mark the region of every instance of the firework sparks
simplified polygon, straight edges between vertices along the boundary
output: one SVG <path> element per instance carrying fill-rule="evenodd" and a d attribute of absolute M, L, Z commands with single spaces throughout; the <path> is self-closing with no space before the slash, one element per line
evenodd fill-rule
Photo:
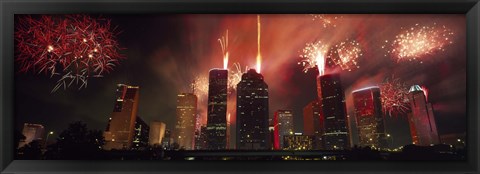
<path fill-rule="evenodd" d="M 407 94 L 408 96 L 408 90 L 407 86 L 398 79 L 396 79 L 393 77 L 390 79 L 386 79 L 385 82 L 380 85 L 382 105 L 384 112 L 389 114 L 390 116 L 402 113 L 406 113 L 409 109 L 408 102 Z"/>
<path fill-rule="evenodd" d="M 328 16 L 324 14 L 311 14 L 313 22 L 314 21 L 318 21 L 322 23 L 324 28 L 331 27 L 329 26 L 336 27 L 336 25 L 335 21 L 344 16 Z"/>
<path fill-rule="evenodd" d="M 261 71 L 261 55 L 260 46 L 261 32 L 261 28 L 260 15 L 257 15 L 257 51 L 256 64 L 256 68 L 259 74 Z"/>
<path fill-rule="evenodd" d="M 199 77 L 196 77 L 192 84 L 191 84 L 193 89 L 193 93 L 201 100 L 203 100 L 207 98 L 209 85 L 209 81 L 207 77 L 201 76 L 197 76 Z"/>
<path fill-rule="evenodd" d="M 347 40 L 336 45 L 331 49 L 334 50 L 330 52 L 329 56 L 333 61 L 336 65 L 340 66 L 342 70 L 346 70 L 350 71 L 354 69 L 359 67 L 357 60 L 357 59 L 363 55 L 362 50 L 359 43 L 354 40 L 350 42 L 347 38 Z"/>
<path fill-rule="evenodd" d="M 111 29 L 109 20 L 92 18 L 86 15 L 69 15 L 62 17 L 47 15 L 43 15 L 39 18 L 35 19 L 29 16 L 20 18 L 15 33 L 16 46 L 17 50 L 16 59 L 20 66 L 20 72 L 27 72 L 31 71 L 38 74 L 42 73 L 49 74 L 52 78 L 55 74 L 61 77 L 51 92 L 53 92 L 62 87 L 65 89 L 73 84 L 80 85 L 79 89 L 87 87 L 88 78 L 93 77 L 102 77 L 102 74 L 110 72 L 118 62 L 118 60 L 125 57 L 119 53 L 120 48 L 115 38 L 118 33 Z"/>
<path fill-rule="evenodd" d="M 236 90 L 237 83 L 238 84 L 241 80 L 241 78 L 244 72 L 241 69 L 241 65 L 238 63 L 234 63 L 234 70 L 230 70 L 228 74 L 229 74 L 228 81 L 228 87 L 231 89 Z"/>
<path fill-rule="evenodd" d="M 412 27 L 404 30 L 394 38 L 396 39 L 391 43 L 391 50 L 386 51 L 388 54 L 392 54 L 396 59 L 397 62 L 406 61 L 404 60 L 413 61 L 418 59 L 422 59 L 425 55 L 429 55 L 434 53 L 438 51 L 444 51 L 446 45 L 454 43 L 452 41 L 453 32 L 445 26 L 438 27 L 435 22 L 433 25 L 429 26 L 416 24 Z M 384 42 L 388 43 L 390 41 L 387 40 Z M 382 46 L 383 49 L 387 46 Z"/>
<path fill-rule="evenodd" d="M 226 36 L 223 36 L 220 38 L 218 40 L 221 46 L 222 50 L 223 57 L 223 61 L 224 69 L 227 69 L 228 67 L 228 60 L 229 56 L 228 47 L 228 30 L 226 30 Z"/>
<path fill-rule="evenodd" d="M 314 43 L 307 43 L 305 48 L 303 50 L 303 55 L 299 56 L 303 59 L 298 63 L 300 64 L 304 67 L 303 71 L 306 73 L 309 69 L 314 68 L 317 66 L 319 73 L 320 76 L 324 74 L 325 70 L 325 64 L 326 58 L 325 56 L 328 50 L 328 46 L 322 43 L 320 42 L 322 41 L 318 41 Z"/>

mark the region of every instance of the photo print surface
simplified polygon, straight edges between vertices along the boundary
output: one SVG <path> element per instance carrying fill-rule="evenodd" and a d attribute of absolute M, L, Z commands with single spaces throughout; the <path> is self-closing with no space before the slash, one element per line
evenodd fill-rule
<path fill-rule="evenodd" d="M 448 14 L 199 14 L 151 15 L 53 14 L 49 15 L 15 15 L 15 64 L 14 87 L 16 159 L 53 160 L 71 159 L 116 160 L 389 160 L 465 160 L 466 128 L 466 15 Z"/>

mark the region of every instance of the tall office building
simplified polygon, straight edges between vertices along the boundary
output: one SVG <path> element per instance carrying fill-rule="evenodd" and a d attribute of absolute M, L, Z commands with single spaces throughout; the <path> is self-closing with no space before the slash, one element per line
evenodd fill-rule
<path fill-rule="evenodd" d="M 242 79 L 237 86 L 237 120 L 237 149 L 248 149 L 252 150 L 263 149 L 269 149 L 268 120 L 269 116 L 268 101 L 269 101 L 268 94 L 268 86 L 265 82 L 262 75 L 258 73 L 255 70 L 251 69 L 242 75 Z"/>
<path fill-rule="evenodd" d="M 191 93 L 182 93 L 177 95 L 176 121 L 174 141 L 182 148 L 189 150 L 194 150 L 194 140 L 196 119 L 197 113 L 196 115 L 197 109 L 197 96 Z"/>
<path fill-rule="evenodd" d="M 17 148 L 20 148 L 32 142 L 33 141 L 43 141 L 44 139 L 45 133 L 45 129 L 43 125 L 39 124 L 24 123 L 24 127 L 23 128 L 22 133 L 25 137 L 25 139 L 20 141 L 19 143 L 19 147 Z"/>
<path fill-rule="evenodd" d="M 137 150 L 142 150 L 148 147 L 149 143 L 149 135 L 150 129 L 148 124 L 139 117 L 137 116 L 135 123 L 135 128 L 134 130 L 135 134 L 132 143 L 132 148 L 130 149 Z"/>
<path fill-rule="evenodd" d="M 149 145 L 152 146 L 160 146 L 162 145 L 162 141 L 165 135 L 166 125 L 165 123 L 157 121 L 154 121 L 150 123 L 149 140 Z"/>
<path fill-rule="evenodd" d="M 355 112 L 355 118 L 358 131 L 359 139 L 359 146 L 368 146 L 376 148 L 387 148 L 387 143 L 385 129 L 385 121 L 383 117 L 381 103 L 380 88 L 375 86 L 367 88 L 356 90 L 352 92 Z"/>
<path fill-rule="evenodd" d="M 414 144 L 422 146 L 428 146 L 432 144 L 439 144 L 439 138 L 438 134 L 435 120 L 433 110 L 431 103 L 427 103 L 426 97 L 421 87 L 417 85 L 414 85 L 410 88 L 408 97 L 411 105 L 412 113 L 408 115 L 409 119 L 411 133 L 412 139 Z"/>
<path fill-rule="evenodd" d="M 164 147 L 166 149 L 172 149 L 173 139 L 171 131 L 169 129 L 165 129 L 165 134 L 163 139 L 162 140 L 162 147 Z"/>
<path fill-rule="evenodd" d="M 201 136 L 201 130 L 203 126 L 202 123 L 202 119 L 201 114 L 197 114 L 196 117 L 195 125 L 194 144 L 195 145 L 194 148 L 196 150 L 200 150 L 204 148 L 201 143 L 203 140 Z"/>
<path fill-rule="evenodd" d="M 208 146 L 207 127 L 205 126 L 201 126 L 200 130 L 196 132 L 195 147 L 196 150 L 203 150 L 207 148 Z"/>
<path fill-rule="evenodd" d="M 139 86 L 131 86 L 122 84 L 118 84 L 116 91 L 116 99 L 111 117 L 110 118 L 109 123 L 105 132 L 104 133 L 105 140 L 105 144 L 103 148 L 107 150 L 116 149 L 131 149 L 133 140 L 135 133 L 135 126 L 137 115 L 139 96 Z"/>
<path fill-rule="evenodd" d="M 346 111 L 345 98 L 344 91 L 342 87 L 339 74 L 328 74 L 317 77 L 317 85 L 319 100 L 321 104 L 323 119 L 324 117 L 324 126 L 325 132 L 323 136 L 324 148 L 328 150 L 337 149 L 346 149 L 350 147 L 349 137 L 348 133 Z"/>
<path fill-rule="evenodd" d="M 208 141 L 208 145 L 207 149 L 215 150 L 216 149 L 226 149 L 227 144 L 226 140 L 227 132 L 226 134 L 227 128 L 226 118 L 227 106 L 227 92 L 228 74 L 228 70 L 222 69 L 212 69 L 209 73 L 209 81 L 208 98 L 207 123 Z"/>
<path fill-rule="evenodd" d="M 307 135 L 312 136 L 313 140 L 313 149 L 317 150 L 324 149 L 324 147 L 322 139 L 325 131 L 324 130 L 324 119 L 321 113 L 321 103 L 317 100 L 313 100 L 307 105 L 303 108 L 304 131 L 304 135 Z"/>
<path fill-rule="evenodd" d="M 278 131 L 275 131 L 275 127 L 274 125 L 269 123 L 269 140 L 271 145 L 270 149 L 273 150 L 279 150 L 280 148 L 280 144 L 279 140 Z"/>
<path fill-rule="evenodd" d="M 274 117 L 275 123 L 274 127 L 278 129 L 277 135 L 274 135 L 279 137 L 279 141 L 280 145 L 278 146 L 282 149 L 285 148 L 283 139 L 285 135 L 289 135 L 294 133 L 293 116 L 293 114 L 291 110 L 279 110 L 275 112 Z"/>

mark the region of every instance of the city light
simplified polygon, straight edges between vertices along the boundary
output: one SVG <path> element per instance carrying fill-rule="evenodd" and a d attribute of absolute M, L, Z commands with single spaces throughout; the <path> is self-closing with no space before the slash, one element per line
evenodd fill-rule
<path fill-rule="evenodd" d="M 102 154 L 104 159 L 196 160 L 394 160 L 418 157 L 413 152 L 421 152 L 422 159 L 429 159 L 441 153 L 445 159 L 462 159 L 464 155 L 465 135 L 456 132 L 446 135 L 443 131 L 448 115 L 460 115 L 464 112 L 456 101 L 462 101 L 464 79 L 456 77 L 463 74 L 463 59 L 450 60 L 441 54 L 434 59 L 445 61 L 432 63 L 435 54 L 445 51 L 448 46 L 463 39 L 452 34 L 462 27 L 451 21 L 443 22 L 449 26 L 420 24 L 399 29 L 399 25 L 419 23 L 413 19 L 387 25 L 388 20 L 322 14 L 316 15 L 298 15 L 304 19 L 254 14 L 231 18 L 221 15 L 201 26 L 192 17 L 178 18 L 178 22 L 184 28 L 167 27 L 155 33 L 132 33 L 131 27 L 125 28 L 128 35 L 117 41 L 117 31 L 111 28 L 110 20 L 86 15 L 41 15 L 19 19 L 15 32 L 16 58 L 19 72 L 43 73 L 58 78 L 52 88 L 44 85 L 45 79 L 18 78 L 21 82 L 36 87 L 32 92 L 21 87 L 18 96 L 30 96 L 37 100 L 30 101 L 21 97 L 18 101 L 25 102 L 36 111 L 47 111 L 64 106 L 59 112 L 76 116 L 85 115 L 87 121 L 98 120 L 92 116 L 101 116 L 105 124 L 86 131 L 88 143 L 94 143 L 95 153 Z M 80 140 L 70 133 L 71 127 L 61 131 L 60 126 L 39 130 L 44 150 L 57 150 L 41 159 L 63 158 L 61 150 L 73 140 Z M 46 88 L 52 92 L 79 83 L 79 89 L 86 87 L 88 78 L 103 76 L 115 68 L 118 72 L 107 79 L 91 82 L 88 90 L 67 92 L 63 95 L 48 93 L 36 96 L 36 92 Z M 51 111 L 52 117 L 44 122 L 50 126 L 60 115 Z M 114 16 L 115 24 L 125 25 L 120 16 Z M 119 45 L 119 41 L 133 47 L 124 51 Z M 120 61 L 125 58 L 123 54 L 132 57 L 120 65 Z M 162 128 L 155 128 L 154 123 L 162 121 Z M 47 141 L 53 135 L 58 144 Z M 24 115 L 36 115 L 27 109 Z M 147 23 L 138 26 L 146 29 Z M 446 120 L 435 121 L 440 116 Z M 35 105 L 38 100 L 43 108 Z M 223 69 L 220 64 L 220 49 Z M 424 63 L 402 63 L 406 61 Z M 41 96 L 49 100 L 40 100 Z"/>

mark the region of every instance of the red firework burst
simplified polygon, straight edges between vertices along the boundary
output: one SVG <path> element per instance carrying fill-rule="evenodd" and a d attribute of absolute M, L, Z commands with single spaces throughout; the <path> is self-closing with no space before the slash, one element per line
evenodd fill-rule
<path fill-rule="evenodd" d="M 405 113 L 410 109 L 408 103 L 408 87 L 398 79 L 397 79 L 393 77 L 390 79 L 386 78 L 385 82 L 380 85 L 382 105 L 383 109 L 384 112 L 389 114 L 391 116 L 403 113 Z"/>
<path fill-rule="evenodd" d="M 51 92 L 55 91 L 62 86 L 65 88 L 75 82 L 80 85 L 79 89 L 86 86 L 89 77 L 101 77 L 103 74 L 111 71 L 121 58 L 125 57 L 119 53 L 121 49 L 116 39 L 117 32 L 111 28 L 110 20 L 99 18 L 95 18 L 85 15 L 69 15 L 63 16 L 43 15 L 37 18 L 27 16 L 19 18 L 15 33 L 16 47 L 16 61 L 20 66 L 19 72 L 26 72 L 43 73 L 48 74 L 52 77 L 57 74 L 61 77 Z"/>

